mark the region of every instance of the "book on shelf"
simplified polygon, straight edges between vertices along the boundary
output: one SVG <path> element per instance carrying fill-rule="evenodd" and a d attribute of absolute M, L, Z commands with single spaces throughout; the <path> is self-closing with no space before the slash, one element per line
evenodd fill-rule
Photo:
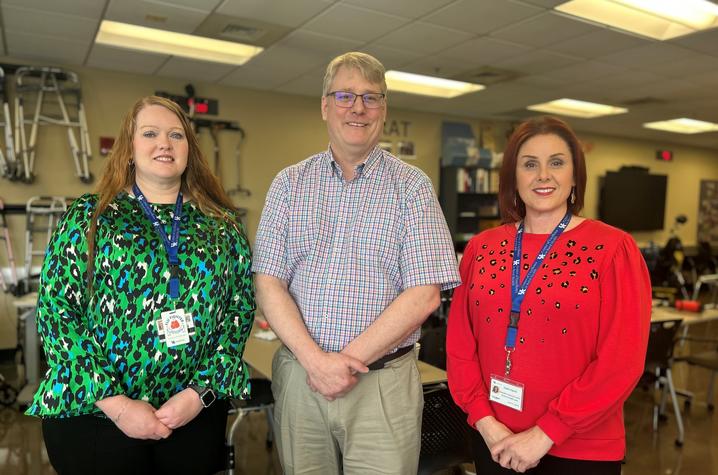
<path fill-rule="evenodd" d="M 457 168 L 457 191 L 464 193 L 495 193 L 498 189 L 498 177 L 495 178 L 496 174 L 487 169 L 481 168 Z"/>

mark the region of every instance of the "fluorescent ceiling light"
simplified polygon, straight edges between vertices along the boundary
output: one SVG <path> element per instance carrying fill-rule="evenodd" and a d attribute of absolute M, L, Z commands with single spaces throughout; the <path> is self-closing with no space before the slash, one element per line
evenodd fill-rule
<path fill-rule="evenodd" d="M 653 129 L 685 134 L 692 134 L 706 132 L 714 132 L 718 131 L 718 124 L 714 123 L 697 120 L 686 118 L 679 118 L 670 120 L 645 123 L 644 122 L 643 127 Z"/>
<path fill-rule="evenodd" d="M 388 89 L 405 93 L 447 98 L 451 98 L 473 92 L 479 91 L 485 88 L 483 85 L 452 80 L 415 74 L 391 70 L 386 72 L 385 77 Z"/>
<path fill-rule="evenodd" d="M 624 108 L 601 104 L 565 98 L 529 106 L 526 109 L 547 113 L 583 118 L 594 118 L 603 116 L 620 114 L 628 112 L 628 109 Z"/>
<path fill-rule="evenodd" d="M 165 54 L 213 62 L 236 65 L 241 65 L 264 50 L 263 48 L 244 44 L 173 32 L 123 23 L 103 20 L 95 40 L 99 44 L 160 54 Z"/>
<path fill-rule="evenodd" d="M 572 0 L 555 7 L 555 10 L 620 29 L 659 40 L 666 40 L 718 26 L 718 5 L 705 0 Z"/>

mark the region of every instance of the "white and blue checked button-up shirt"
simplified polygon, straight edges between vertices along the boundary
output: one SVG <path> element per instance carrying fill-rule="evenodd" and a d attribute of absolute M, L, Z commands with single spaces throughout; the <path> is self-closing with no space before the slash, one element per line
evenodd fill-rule
<path fill-rule="evenodd" d="M 339 351 L 364 331 L 404 289 L 424 285 L 440 285 L 442 290 L 458 286 L 460 282 L 454 250 L 446 222 L 429 179 L 423 172 L 376 147 L 364 163 L 356 167 L 356 177 L 350 181 L 344 180 L 340 167 L 333 158 L 330 150 L 313 156 L 280 172 L 271 185 L 259 225 L 253 257 L 253 271 L 273 276 L 288 282 L 289 291 L 299 308 L 310 335 L 324 351 Z M 418 329 L 399 346 L 403 347 L 415 343 L 421 334 Z"/>

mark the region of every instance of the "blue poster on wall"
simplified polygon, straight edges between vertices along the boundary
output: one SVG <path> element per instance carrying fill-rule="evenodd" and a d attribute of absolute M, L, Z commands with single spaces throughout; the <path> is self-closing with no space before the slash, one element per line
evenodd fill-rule
<path fill-rule="evenodd" d="M 478 166 L 484 168 L 490 168 L 492 159 L 491 152 L 487 149 L 480 149 L 477 144 L 475 137 L 470 124 L 457 122 L 443 122 L 442 127 L 442 151 L 441 164 L 443 167 L 454 166 L 460 167 L 465 166 Z"/>

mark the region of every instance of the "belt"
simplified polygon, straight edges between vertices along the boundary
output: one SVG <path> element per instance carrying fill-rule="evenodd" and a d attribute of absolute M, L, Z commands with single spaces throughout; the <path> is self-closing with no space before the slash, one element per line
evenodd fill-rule
<path fill-rule="evenodd" d="M 412 345 L 407 346 L 398 348 L 395 352 L 388 354 L 375 361 L 368 366 L 369 370 L 377 370 L 385 368 L 386 364 L 404 355 L 410 351 L 415 347 Z"/>

